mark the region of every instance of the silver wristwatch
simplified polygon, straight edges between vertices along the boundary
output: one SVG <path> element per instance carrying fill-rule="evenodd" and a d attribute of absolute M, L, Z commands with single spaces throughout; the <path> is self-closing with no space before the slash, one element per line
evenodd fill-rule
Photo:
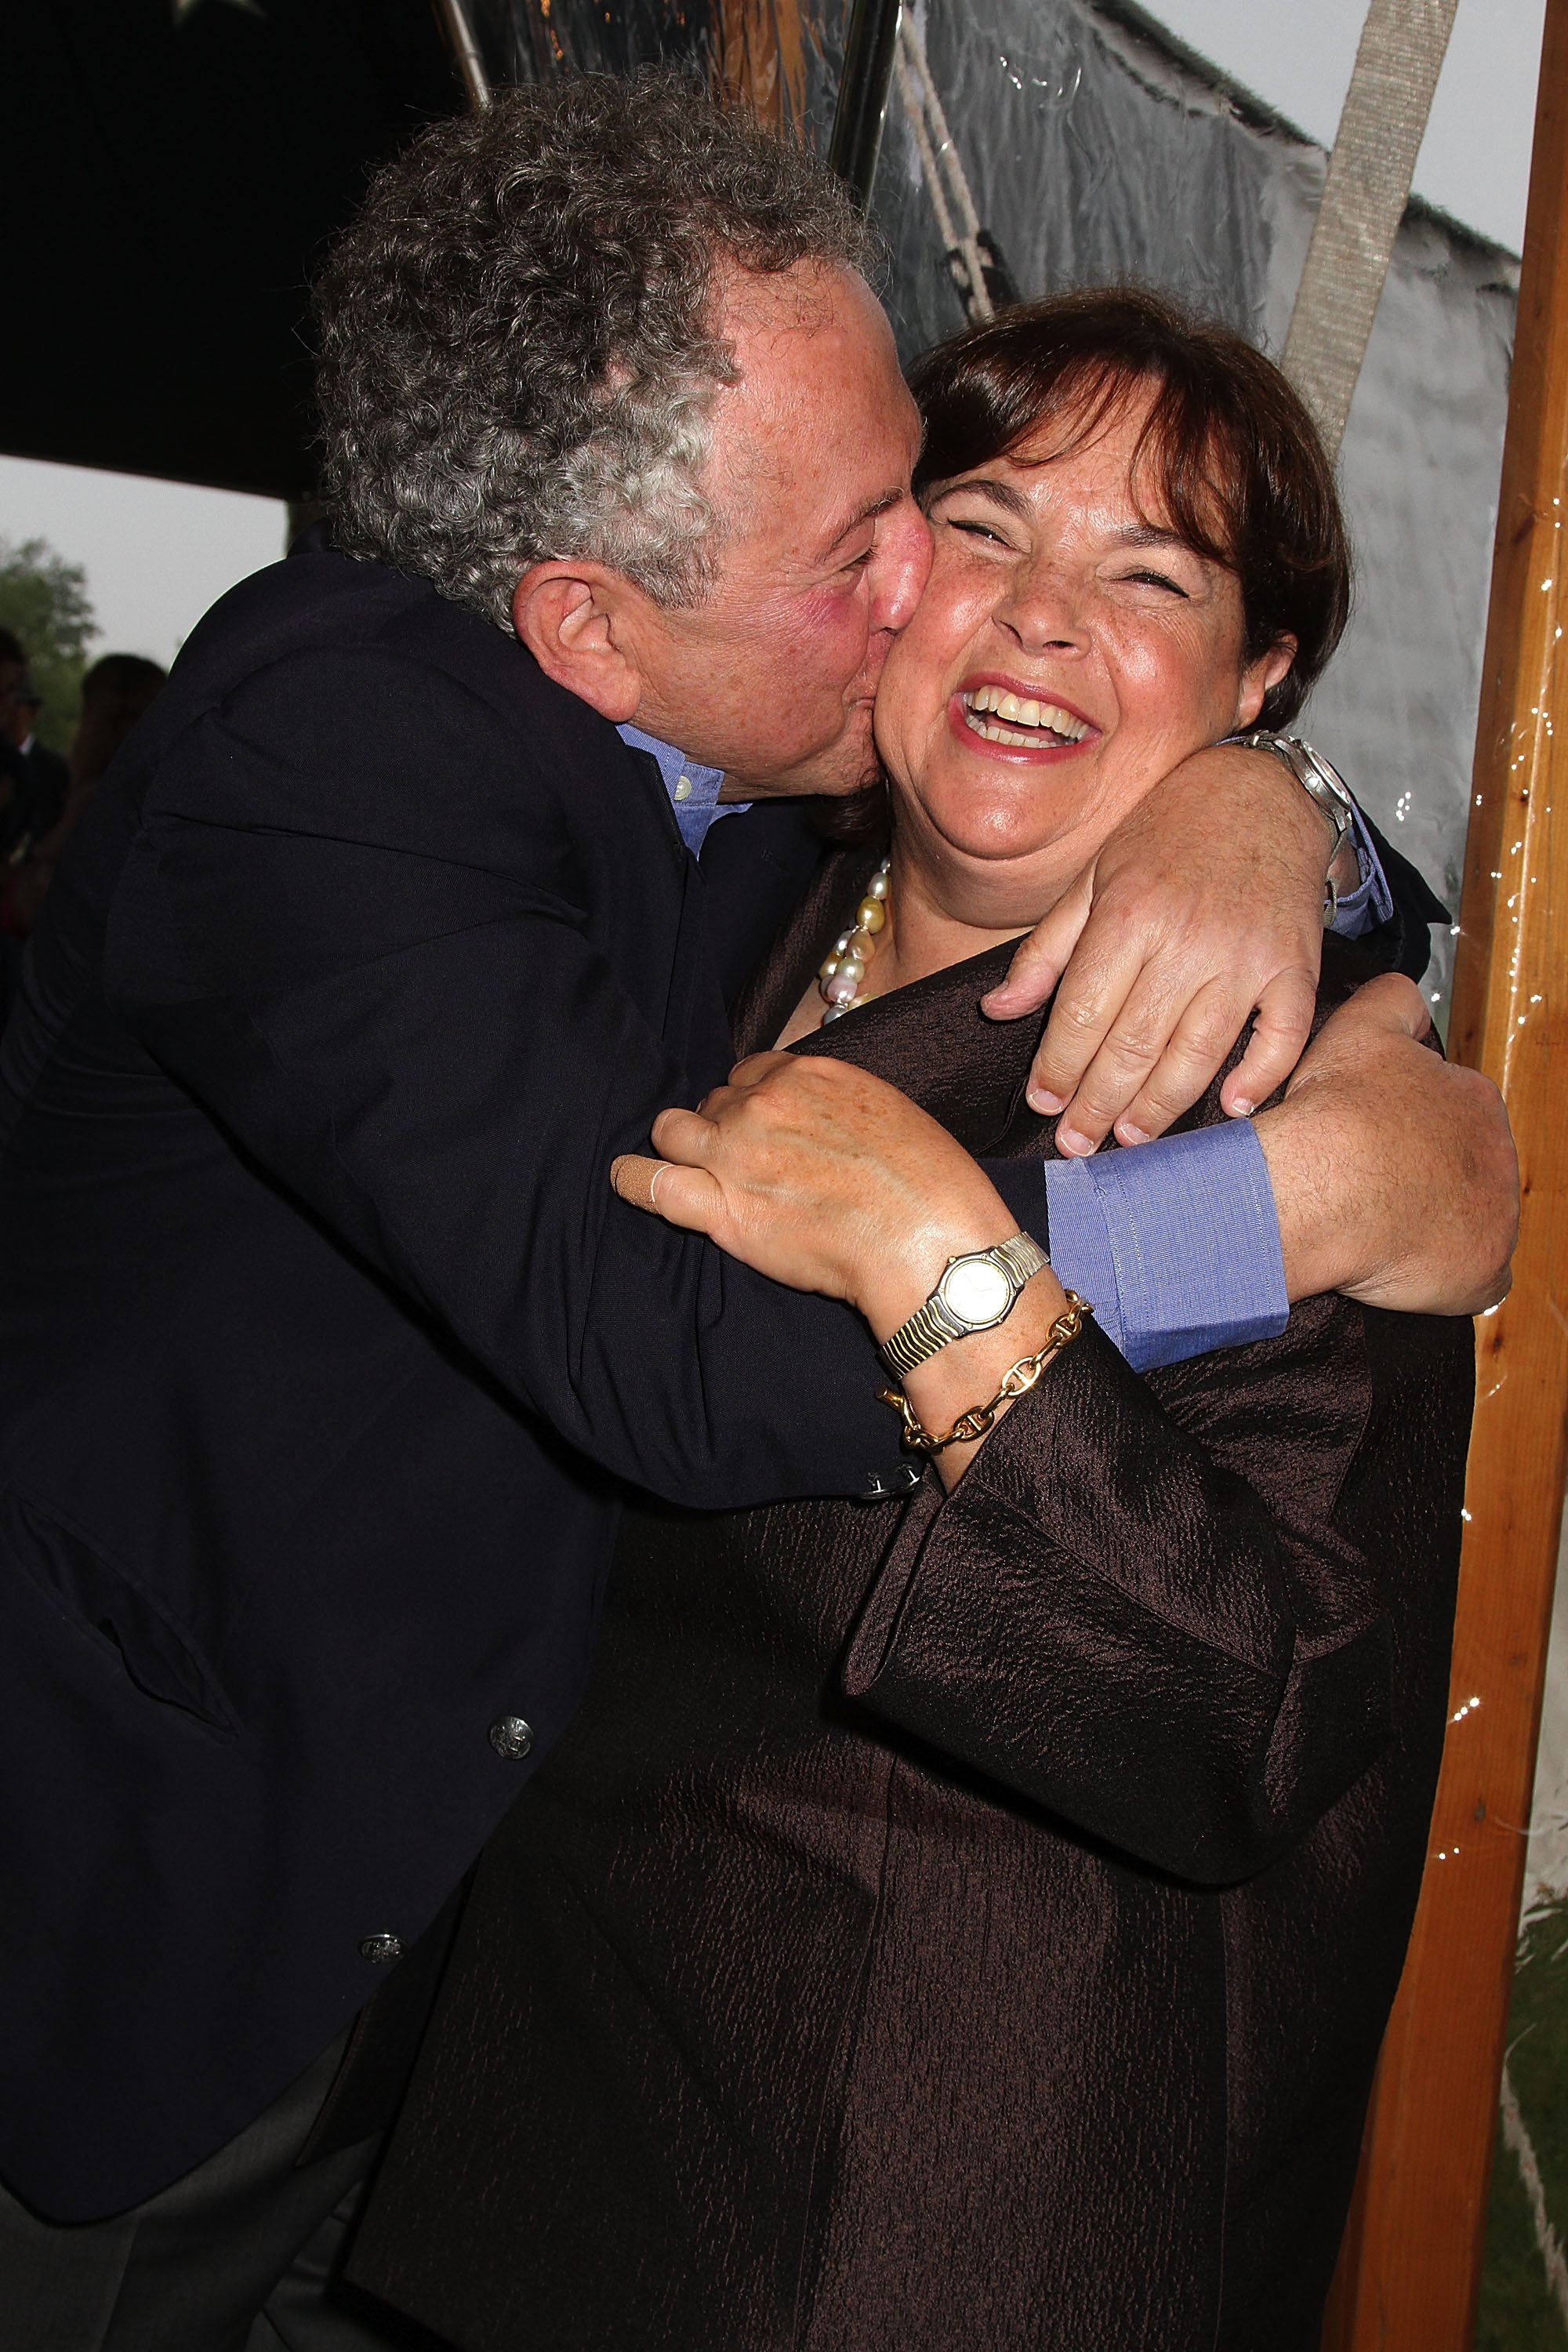
<path fill-rule="evenodd" d="M 1021 1233 L 989 1249 L 952 1257 L 931 1295 L 892 1335 L 879 1351 L 884 1364 L 900 1381 L 952 1341 L 1000 1325 L 1011 1311 L 1026 1283 L 1050 1261 L 1029 1235 Z"/>
<path fill-rule="evenodd" d="M 1258 729 L 1224 738 L 1224 743 L 1271 752 L 1285 766 L 1330 822 L 1334 836 L 1329 864 L 1332 864 L 1354 825 L 1355 802 L 1337 770 L 1308 743 L 1297 738 Z"/>

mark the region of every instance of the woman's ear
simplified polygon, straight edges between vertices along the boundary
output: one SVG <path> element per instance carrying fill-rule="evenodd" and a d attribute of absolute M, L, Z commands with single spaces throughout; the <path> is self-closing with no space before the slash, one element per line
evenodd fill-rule
<path fill-rule="evenodd" d="M 1232 732 L 1240 732 L 1255 725 L 1267 694 L 1288 676 L 1296 656 L 1299 640 L 1289 634 L 1278 639 L 1269 651 L 1243 670 Z"/>
<path fill-rule="evenodd" d="M 512 618 L 517 635 L 547 676 L 617 725 L 631 719 L 640 704 L 644 682 L 637 655 L 634 604 L 639 593 L 624 576 L 586 558 L 552 560 L 531 566 L 519 580 L 512 600 Z"/>

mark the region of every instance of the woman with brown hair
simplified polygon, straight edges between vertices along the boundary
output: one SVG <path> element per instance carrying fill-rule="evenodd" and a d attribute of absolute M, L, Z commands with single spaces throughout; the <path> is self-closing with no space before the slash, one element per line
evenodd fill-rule
<path fill-rule="evenodd" d="M 1472 1365 L 1469 1327 L 1331 1296 L 1305 1299 L 1279 1337 L 1137 1377 L 1045 1266 L 985 1336 L 930 1354 L 892 1400 L 937 1465 L 897 1526 L 853 1503 L 796 1503 L 711 1519 L 645 1506 L 629 1515 L 584 1709 L 485 1858 L 455 1969 L 360 2247 L 359 2273 L 459 2347 L 708 2352 L 1304 2351 L 1314 2340 L 1353 2172 L 1362 2116 L 1415 1902 L 1442 1731 Z M 877 723 L 892 802 L 888 836 L 833 852 L 742 1007 L 742 1051 L 784 1044 L 702 1108 L 660 1120 L 658 1208 L 800 1287 L 838 1288 L 834 1236 L 856 1213 L 855 1133 L 868 1116 L 927 1123 L 931 1156 L 1048 1154 L 1052 1124 L 1025 1098 L 1036 1028 L 981 1017 L 1012 947 L 1172 761 L 1217 736 L 1290 719 L 1343 627 L 1349 562 L 1328 461 L 1284 378 L 1240 341 L 1136 293 L 1099 293 L 1018 309 L 932 356 L 915 379 L 929 429 L 921 485 L 936 541 L 931 587 L 886 667 Z M 932 1336 L 893 1298 L 859 1302 L 902 1370 Z M 1367 975 L 1353 950 L 1330 950 L 1322 1012 Z M 1215 1088 L 1187 1124 L 1221 1117 Z"/>

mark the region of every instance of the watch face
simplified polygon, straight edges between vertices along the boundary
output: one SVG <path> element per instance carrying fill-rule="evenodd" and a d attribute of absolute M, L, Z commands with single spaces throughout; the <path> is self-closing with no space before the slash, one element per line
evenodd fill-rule
<path fill-rule="evenodd" d="M 946 1274 L 938 1288 L 944 1303 L 958 1320 L 973 1328 L 984 1328 L 1002 1319 L 1014 1295 L 1007 1276 L 1000 1267 L 984 1258 L 961 1261 Z"/>

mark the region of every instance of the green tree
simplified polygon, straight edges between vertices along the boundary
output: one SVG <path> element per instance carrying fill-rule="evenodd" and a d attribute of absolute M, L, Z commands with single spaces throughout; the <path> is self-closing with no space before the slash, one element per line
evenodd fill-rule
<path fill-rule="evenodd" d="M 81 677 L 88 664 L 89 645 L 99 632 L 83 568 L 66 560 L 40 537 L 16 543 L 0 536 L 0 626 L 12 631 L 26 650 L 34 680 L 44 700 L 36 723 L 39 740 L 62 752 L 67 749 L 79 715 Z"/>

